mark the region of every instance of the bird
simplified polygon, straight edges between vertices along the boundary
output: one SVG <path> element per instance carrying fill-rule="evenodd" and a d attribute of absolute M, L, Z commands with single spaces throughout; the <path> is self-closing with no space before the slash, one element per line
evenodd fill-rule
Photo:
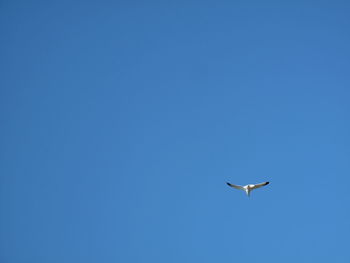
<path fill-rule="evenodd" d="M 269 184 L 270 182 L 266 181 L 268 182 L 264 182 L 259 184 L 249 184 L 244 186 L 236 185 L 232 184 L 228 182 L 226 182 L 227 185 L 234 188 L 245 191 L 249 198 L 250 196 L 250 192 L 253 190 Z"/>

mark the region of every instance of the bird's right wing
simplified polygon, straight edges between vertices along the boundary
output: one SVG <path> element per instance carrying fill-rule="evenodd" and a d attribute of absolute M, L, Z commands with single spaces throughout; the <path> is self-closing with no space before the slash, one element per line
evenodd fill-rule
<path fill-rule="evenodd" d="M 254 185 L 255 186 L 251 189 L 256 189 L 269 184 L 269 182 L 266 182 L 262 183 Z"/>
<path fill-rule="evenodd" d="M 244 189 L 242 186 L 236 185 L 226 182 L 228 186 L 241 190 L 245 190 Z"/>

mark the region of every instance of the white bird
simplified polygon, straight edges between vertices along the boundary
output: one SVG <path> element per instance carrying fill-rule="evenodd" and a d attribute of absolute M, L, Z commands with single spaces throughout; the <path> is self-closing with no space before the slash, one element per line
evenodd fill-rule
<path fill-rule="evenodd" d="M 269 184 L 269 182 L 265 182 L 258 184 L 251 184 L 243 186 L 237 185 L 232 184 L 227 182 L 227 186 L 228 184 L 229 186 L 240 190 L 244 190 L 248 196 L 250 196 L 250 192 L 253 190 Z"/>

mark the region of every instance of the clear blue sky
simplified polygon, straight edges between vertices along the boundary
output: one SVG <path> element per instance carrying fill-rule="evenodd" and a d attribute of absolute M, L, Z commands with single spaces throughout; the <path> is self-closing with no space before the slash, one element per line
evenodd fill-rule
<path fill-rule="evenodd" d="M 350 262 L 349 246 L 350 226 L 350 138 L 350 71 L 350 4 L 346 1 L 43 1 L 4 1 L 0 2 L 0 72 L 1 162 L 0 171 L 0 261 L 4 263 L 84 263 L 107 262 L 139 263 L 246 262 L 291 263 L 300 262 L 337 263 Z M 270 186 L 253 191 L 250 199 L 244 193 L 227 187 L 225 181 L 242 184 L 270 181 Z"/>

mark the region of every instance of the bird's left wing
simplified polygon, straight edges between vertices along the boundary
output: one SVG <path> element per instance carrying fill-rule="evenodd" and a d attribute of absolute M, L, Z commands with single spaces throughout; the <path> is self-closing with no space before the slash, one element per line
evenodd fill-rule
<path fill-rule="evenodd" d="M 228 186 L 229 184 L 229 186 L 240 190 L 244 190 L 244 188 L 242 186 L 236 185 L 226 182 Z"/>
<path fill-rule="evenodd" d="M 252 189 L 256 189 L 269 184 L 269 182 L 262 182 L 264 183 L 257 184 L 252 187 Z"/>

